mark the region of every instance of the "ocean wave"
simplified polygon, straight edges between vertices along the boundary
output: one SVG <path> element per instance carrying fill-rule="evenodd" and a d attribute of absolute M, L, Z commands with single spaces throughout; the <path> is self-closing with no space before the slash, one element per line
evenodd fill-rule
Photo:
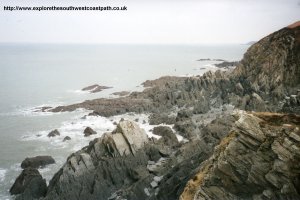
<path fill-rule="evenodd" d="M 78 90 L 80 89 L 74 90 L 71 89 L 66 91 L 69 93 L 78 94 L 90 94 L 90 92 L 88 91 Z"/>
<path fill-rule="evenodd" d="M 139 124 L 140 127 L 145 130 L 149 138 L 153 137 L 159 139 L 161 136 L 156 135 L 152 133 L 153 128 L 160 125 L 150 125 L 148 120 L 149 114 L 136 114 L 130 113 L 109 117 L 108 118 L 100 116 L 89 116 L 85 115 L 82 118 L 82 113 L 75 116 L 71 119 L 67 121 L 62 122 L 61 125 L 56 128 L 35 132 L 31 132 L 24 135 L 19 139 L 22 141 L 39 141 L 46 144 L 44 145 L 38 145 L 34 152 L 46 152 L 52 149 L 64 149 L 68 152 L 73 152 L 79 150 L 88 144 L 92 140 L 96 138 L 101 137 L 105 132 L 109 132 L 113 131 L 116 127 L 116 123 L 123 119 L 134 121 Z M 83 131 L 86 127 L 90 127 L 98 133 L 85 138 Z M 48 135 L 53 129 L 57 129 L 60 133 L 60 135 L 55 137 L 48 137 Z M 64 142 L 63 140 L 66 136 L 68 136 L 72 139 Z M 161 124 L 161 125 L 168 126 L 172 129 L 172 125 Z M 179 141 L 183 139 L 178 136 Z"/>
<path fill-rule="evenodd" d="M 27 107 L 23 107 L 17 108 L 13 111 L 9 112 L 4 112 L 0 113 L 0 116 L 48 116 L 58 114 L 60 113 L 49 112 L 48 113 L 46 108 L 45 111 L 42 111 L 43 108 L 49 107 L 49 109 L 55 107 L 56 107 L 62 104 L 62 102 L 56 102 L 58 103 L 48 104 L 42 104 L 34 106 Z"/>
<path fill-rule="evenodd" d="M 60 132 L 59 136 L 49 138 L 48 133 L 53 130 L 45 130 L 26 134 L 21 137 L 21 141 L 31 141 L 35 140 L 38 141 L 45 142 L 50 145 L 39 146 L 36 149 L 37 152 L 41 152 L 46 151 L 50 149 L 69 149 L 69 151 L 76 151 L 87 145 L 93 138 L 99 137 L 105 132 L 112 131 L 115 127 L 111 121 L 107 118 L 98 116 L 92 116 L 78 117 L 83 115 L 84 112 L 81 112 L 81 114 L 76 116 L 69 120 L 64 122 L 58 127 L 56 129 Z M 98 133 L 89 137 L 84 137 L 83 131 L 86 127 L 90 127 Z M 71 137 L 71 140 L 63 142 L 63 139 L 67 136 Z"/>

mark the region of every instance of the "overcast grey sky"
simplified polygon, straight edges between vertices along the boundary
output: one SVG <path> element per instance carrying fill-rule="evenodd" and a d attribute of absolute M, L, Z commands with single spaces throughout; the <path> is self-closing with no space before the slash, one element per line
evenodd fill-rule
<path fill-rule="evenodd" d="M 149 43 L 153 44 L 160 43 L 176 44 L 219 43 L 245 43 L 249 41 L 258 40 L 264 36 L 300 19 L 300 0 L 150 0 L 63 0 L 3 0 L 0 4 L 1 5 L 0 16 L 0 42 L 23 42 L 46 43 Z M 104 6 L 108 5 L 113 6 L 127 6 L 129 10 L 124 12 L 118 11 L 101 12 L 93 11 L 84 11 L 78 12 L 72 11 L 16 12 L 4 11 L 3 6 L 17 6 L 59 6 L 63 5 L 68 6 L 79 6 L 83 5 L 92 6 Z"/>

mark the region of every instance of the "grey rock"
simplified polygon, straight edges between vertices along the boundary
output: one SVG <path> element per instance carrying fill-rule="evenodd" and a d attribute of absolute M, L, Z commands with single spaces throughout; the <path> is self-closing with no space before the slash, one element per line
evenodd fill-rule
<path fill-rule="evenodd" d="M 25 169 L 26 168 L 36 168 L 43 167 L 50 164 L 54 164 L 55 162 L 55 160 L 50 156 L 38 156 L 34 157 L 31 157 L 27 158 L 24 160 L 23 160 L 21 164 L 21 168 Z"/>
<path fill-rule="evenodd" d="M 65 138 L 64 136 L 63 142 L 70 140 L 71 140 L 71 137 L 67 136 Z"/>
<path fill-rule="evenodd" d="M 61 135 L 60 134 L 60 132 L 56 129 L 52 131 L 48 134 L 48 137 L 53 137 Z"/>
<path fill-rule="evenodd" d="M 46 181 L 42 177 L 38 171 L 37 169 L 31 168 L 27 168 L 22 171 L 22 172 L 17 178 L 15 182 L 11 188 L 10 189 L 10 193 L 15 195 L 17 194 L 21 194 L 15 199 L 37 199 L 44 196 L 46 194 L 47 190 Z"/>
<path fill-rule="evenodd" d="M 87 137 L 91 135 L 97 134 L 98 133 L 91 128 L 90 127 L 86 127 L 84 131 L 84 136 Z"/>

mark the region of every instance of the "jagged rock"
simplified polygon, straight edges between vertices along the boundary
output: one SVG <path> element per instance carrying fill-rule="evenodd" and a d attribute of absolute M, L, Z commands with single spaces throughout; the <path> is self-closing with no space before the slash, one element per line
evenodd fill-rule
<path fill-rule="evenodd" d="M 16 197 L 16 199 L 29 199 L 37 199 L 44 196 L 45 195 L 47 191 L 47 187 L 45 179 L 43 179 L 37 169 L 31 168 L 27 168 L 22 171 L 22 172 L 17 178 L 10 190 L 10 193 L 15 195 L 18 194 L 22 194 Z"/>
<path fill-rule="evenodd" d="M 221 63 L 215 64 L 216 67 L 223 68 L 228 68 L 237 66 L 239 63 L 240 62 L 234 61 L 232 62 L 224 61 Z"/>
<path fill-rule="evenodd" d="M 299 141 L 290 139 L 291 134 L 300 135 L 300 116 L 268 113 L 249 113 L 241 112 L 236 115 L 237 120 L 234 127 L 215 149 L 214 153 L 211 158 L 202 164 L 197 174 L 187 185 L 180 199 L 258 199 L 262 198 L 283 199 L 299 199 L 300 195 L 296 188 L 299 188 L 300 184 L 297 180 L 300 174 Z M 291 124 L 287 127 L 285 123 Z"/>
<path fill-rule="evenodd" d="M 63 142 L 70 140 L 71 140 L 71 137 L 67 136 L 63 139 Z"/>
<path fill-rule="evenodd" d="M 95 85 L 91 85 L 86 87 L 81 90 L 84 91 L 89 91 L 91 93 L 96 93 L 102 91 L 102 90 L 112 88 L 112 87 L 105 86 L 101 86 L 97 84 L 93 84 Z"/>
<path fill-rule="evenodd" d="M 175 116 L 170 116 L 166 114 L 162 113 L 154 113 L 149 116 L 149 124 L 152 125 L 166 124 L 174 124 L 175 122 Z"/>
<path fill-rule="evenodd" d="M 193 122 L 191 116 L 192 116 L 192 112 L 189 110 L 180 110 L 182 111 L 178 112 L 176 119 L 176 124 L 175 122 L 174 128 L 178 133 L 184 137 L 189 139 L 196 138 L 199 131 L 196 124 Z"/>
<path fill-rule="evenodd" d="M 196 114 L 202 114 L 207 113 L 210 109 L 210 104 L 208 100 L 204 98 L 200 98 L 202 99 L 199 99 L 197 103 L 194 104 L 193 113 Z"/>
<path fill-rule="evenodd" d="M 160 141 L 165 145 L 170 146 L 174 146 L 179 144 L 178 140 L 175 134 L 170 127 L 164 126 L 157 126 L 159 127 L 154 127 L 153 132 L 153 134 L 155 134 L 163 137 L 158 140 Z"/>
<path fill-rule="evenodd" d="M 126 96 L 130 94 L 130 92 L 128 91 L 122 91 L 120 92 L 115 92 L 111 94 L 121 96 Z"/>
<path fill-rule="evenodd" d="M 145 177 L 148 180 L 149 173 L 146 169 L 142 167 L 149 159 L 146 151 L 140 151 L 149 142 L 148 138 L 144 130 L 140 129 L 136 123 L 125 120 L 120 121 L 116 129 L 113 133 L 106 133 L 100 138 L 94 140 L 89 146 L 69 157 L 66 163 L 50 182 L 49 191 L 47 194 L 46 199 L 53 199 L 62 198 L 75 199 L 79 198 L 86 199 L 107 199 L 116 189 L 130 185 L 138 181 L 144 181 Z"/>
<path fill-rule="evenodd" d="M 48 134 L 48 137 L 53 137 L 61 135 L 60 134 L 60 132 L 56 129 L 52 131 Z"/>
<path fill-rule="evenodd" d="M 55 160 L 50 156 L 38 156 L 34 157 L 26 158 L 23 162 L 22 160 L 21 167 L 21 168 L 25 169 L 26 168 L 36 168 L 43 167 L 47 165 L 55 163 Z"/>
<path fill-rule="evenodd" d="M 84 131 L 84 136 L 87 137 L 91 135 L 97 134 L 98 133 L 91 128 L 90 127 L 86 127 Z"/>

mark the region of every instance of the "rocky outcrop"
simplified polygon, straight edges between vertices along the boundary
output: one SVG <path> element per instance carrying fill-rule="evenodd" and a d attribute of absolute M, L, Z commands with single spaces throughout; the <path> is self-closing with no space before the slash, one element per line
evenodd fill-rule
<path fill-rule="evenodd" d="M 60 132 L 56 129 L 52 131 L 47 135 L 49 137 L 53 137 L 61 135 L 60 134 Z"/>
<path fill-rule="evenodd" d="M 90 127 L 86 127 L 84 131 L 84 136 L 87 137 L 91 135 L 97 134 L 98 133 L 91 128 Z"/>
<path fill-rule="evenodd" d="M 166 124 L 174 124 L 175 122 L 175 120 L 176 116 L 172 115 L 171 116 L 165 113 L 152 113 L 149 117 L 149 124 L 152 125 Z"/>
<path fill-rule="evenodd" d="M 235 67 L 240 63 L 236 61 L 231 62 L 225 61 L 220 63 L 215 64 L 216 67 L 223 68 L 228 68 Z"/>
<path fill-rule="evenodd" d="M 71 105 L 67 106 L 59 106 L 51 110 L 52 112 L 56 112 L 73 111 L 79 108 L 84 108 L 89 110 L 93 110 L 93 112 L 89 115 L 99 115 L 107 117 L 119 114 L 123 114 L 127 112 L 134 112 L 139 113 L 149 109 L 151 102 L 150 100 L 138 98 L 133 98 L 129 97 L 124 97 L 113 99 L 102 99 L 88 100 L 81 103 Z"/>
<path fill-rule="evenodd" d="M 148 138 L 144 130 L 139 127 L 135 122 L 125 120 L 121 120 L 114 131 L 110 133 L 106 133 L 100 138 L 95 139 L 86 147 L 70 156 L 64 165 L 55 175 L 50 182 L 46 195 L 43 199 L 51 200 L 58 199 L 123 199 L 169 199 L 178 198 L 187 182 L 195 173 L 200 163 L 207 159 L 213 151 L 213 148 L 225 134 L 222 129 L 216 130 L 211 132 L 209 127 L 203 132 L 198 131 L 199 138 L 189 143 L 179 143 L 174 133 L 169 127 L 161 126 L 154 129 L 154 133 L 162 137 L 157 140 Z M 228 116 L 214 120 L 215 124 L 225 123 L 230 127 L 232 123 Z M 204 142 L 203 137 L 210 138 L 209 146 Z"/>
<path fill-rule="evenodd" d="M 115 92 L 111 94 L 116 95 L 123 97 L 121 96 L 126 96 L 130 94 L 130 92 L 128 91 L 121 91 L 119 92 Z"/>
<path fill-rule="evenodd" d="M 177 138 L 175 134 L 170 127 L 164 126 L 158 126 L 153 129 L 153 134 L 158 135 L 163 137 L 160 139 L 164 140 L 163 143 L 167 145 L 172 147 L 178 145 L 179 143 Z"/>
<path fill-rule="evenodd" d="M 250 47 L 245 54 L 242 60 L 238 63 L 223 63 L 221 66 L 236 64 L 236 68 L 225 71 L 207 72 L 203 76 L 185 77 L 174 77 L 170 76 L 162 77 L 158 79 L 144 82 L 143 85 L 147 88 L 142 92 L 132 92 L 129 96 L 113 99 L 98 99 L 68 106 L 60 106 L 51 110 L 52 112 L 71 111 L 80 108 L 84 108 L 95 111 L 92 114 L 107 116 L 129 112 L 135 112 L 139 113 L 144 112 L 158 113 L 167 112 L 175 108 L 188 108 L 193 109 L 195 114 L 207 112 L 212 107 L 219 107 L 224 104 L 231 104 L 240 109 L 258 111 L 290 112 L 299 113 L 299 109 L 291 109 L 283 108 L 285 98 L 296 94 L 300 87 L 300 27 L 297 23 L 292 26 L 287 27 L 280 30 L 267 36 Z"/>
<path fill-rule="evenodd" d="M 128 187 L 137 181 L 144 182 L 144 177 L 147 181 L 150 175 L 145 168 L 143 170 L 142 166 L 146 166 L 149 159 L 147 152 L 141 150 L 148 142 L 148 138 L 145 132 L 141 129 L 133 122 L 124 120 L 119 123 L 116 129 L 113 133 L 107 133 L 100 138 L 94 140 L 90 145 L 70 156 L 65 164 L 54 177 L 50 182 L 47 195 L 45 199 L 107 199 L 120 189 Z M 143 189 L 139 190 L 143 193 Z"/>
<path fill-rule="evenodd" d="M 38 156 L 34 157 L 26 158 L 23 162 L 22 160 L 21 167 L 22 168 L 24 169 L 29 167 L 32 168 L 36 168 L 43 167 L 47 165 L 55 163 L 55 160 L 50 156 Z"/>
<path fill-rule="evenodd" d="M 95 85 L 88 86 L 82 89 L 82 91 L 87 91 L 91 93 L 96 93 L 102 91 L 102 90 L 112 88 L 112 87 L 105 86 L 101 86 L 97 84 L 93 84 Z"/>
<path fill-rule="evenodd" d="M 234 76 L 241 81 L 242 85 L 244 82 L 251 83 L 251 90 L 266 98 L 276 98 L 277 100 L 281 100 L 288 94 L 295 93 L 295 87 L 299 89 L 300 79 L 300 26 L 296 26 L 287 27 L 265 37 L 250 47 L 245 54 L 239 66 L 234 71 Z"/>
<path fill-rule="evenodd" d="M 45 199 L 115 199 L 177 199 L 182 192 L 188 180 L 196 173 L 195 169 L 199 167 L 200 163 L 207 159 L 213 151 L 213 148 L 226 133 L 222 125 L 227 127 L 231 127 L 233 123 L 232 116 L 224 116 L 213 121 L 214 126 L 222 126 L 219 128 L 210 128 L 210 126 L 204 126 L 195 133 L 199 136 L 194 140 L 188 143 L 179 143 L 174 132 L 168 127 L 164 126 L 160 126 L 153 129 L 154 134 L 161 136 L 159 140 L 153 139 L 148 139 L 144 131 L 134 122 L 123 120 L 119 122 L 116 129 L 111 133 L 107 133 L 100 138 L 95 139 L 86 147 L 70 156 L 65 164 L 57 173 L 50 182 Z M 189 120 L 186 113 L 183 113 L 179 115 L 180 121 Z"/>
<path fill-rule="evenodd" d="M 17 178 L 10 190 L 10 193 L 14 195 L 18 195 L 16 199 L 17 200 L 21 200 L 25 199 L 26 200 L 33 199 L 37 199 L 41 197 L 45 196 L 46 192 L 47 192 L 47 188 L 45 179 L 43 179 L 38 170 L 33 168 L 27 168 L 22 171 L 22 172 Z"/>
<path fill-rule="evenodd" d="M 198 172 L 188 183 L 180 199 L 188 200 L 189 199 L 300 199 L 300 183 L 299 179 L 300 175 L 300 128 L 300 116 L 271 113 L 250 113 L 240 112 L 235 115 L 237 119 L 234 126 L 225 138 L 224 137 L 215 149 L 213 155 L 206 161 L 201 164 Z"/>

